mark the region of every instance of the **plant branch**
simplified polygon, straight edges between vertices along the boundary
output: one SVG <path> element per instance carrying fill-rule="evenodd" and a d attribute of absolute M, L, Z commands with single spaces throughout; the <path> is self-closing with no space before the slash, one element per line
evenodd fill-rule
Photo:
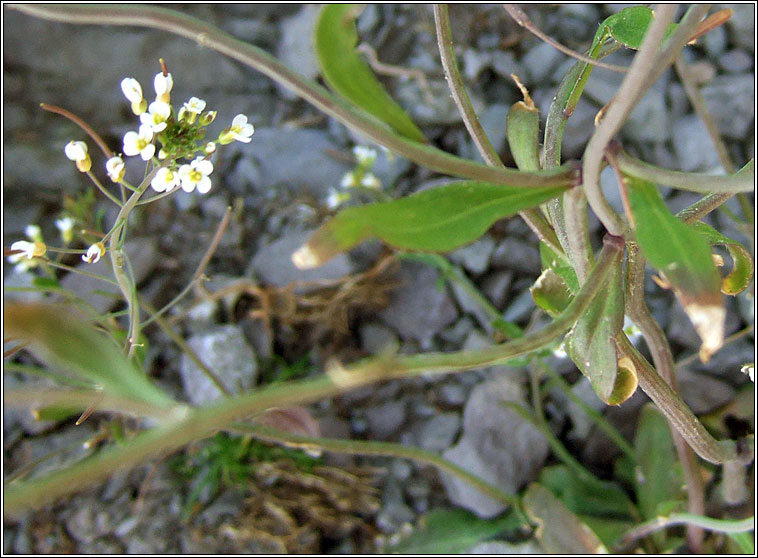
<path fill-rule="evenodd" d="M 691 173 L 665 169 L 641 161 L 620 150 L 616 157 L 620 168 L 624 173 L 659 184 L 694 192 L 732 195 L 737 192 L 753 192 L 755 185 L 755 173 L 742 172 L 728 175 L 717 176 L 700 173 Z"/>
<path fill-rule="evenodd" d="M 627 227 L 610 205 L 603 195 L 600 186 L 600 172 L 606 146 L 619 130 L 645 90 L 643 86 L 648 75 L 655 71 L 656 53 L 669 23 L 673 18 L 677 5 L 658 5 L 655 10 L 656 16 L 649 27 L 639 51 L 634 60 L 605 116 L 593 134 L 585 150 L 583 160 L 583 177 L 584 187 L 588 202 L 609 233 L 618 236 L 625 236 Z"/>

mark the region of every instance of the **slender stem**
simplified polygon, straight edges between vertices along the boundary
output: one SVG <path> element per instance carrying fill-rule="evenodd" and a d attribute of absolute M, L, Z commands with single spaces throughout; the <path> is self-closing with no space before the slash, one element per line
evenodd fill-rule
<path fill-rule="evenodd" d="M 118 287 L 118 283 L 106 277 L 86 271 L 82 269 L 69 266 L 68 265 L 54 262 L 48 260 L 46 263 L 52 267 L 83 275 L 97 279 L 109 283 Z"/>
<path fill-rule="evenodd" d="M 66 109 L 45 103 L 41 103 L 40 107 L 47 111 L 62 115 L 77 125 L 94 140 L 107 157 L 110 158 L 114 155 L 100 135 L 96 132 L 84 121 L 82 119 Z"/>
<path fill-rule="evenodd" d="M 677 5 L 658 5 L 655 10 L 656 16 L 649 27 L 639 51 L 634 60 L 605 116 L 591 138 L 585 150 L 583 160 L 583 175 L 584 187 L 588 202 L 609 233 L 618 236 L 625 236 L 628 227 L 618 216 L 603 195 L 600 186 L 600 169 L 606 146 L 617 132 L 644 92 L 642 88 L 646 77 L 654 71 L 655 56 L 668 25 L 676 12 Z"/>
<path fill-rule="evenodd" d="M 674 393 L 678 392 L 673 356 L 665 333 L 649 311 L 644 298 L 645 259 L 636 243 L 628 242 L 626 274 L 626 313 L 639 329 L 650 350 L 656 370 L 660 372 L 666 382 Z M 688 496 L 688 511 L 693 514 L 703 514 L 705 510 L 705 487 L 693 451 L 675 428 L 670 424 L 672 436 L 685 477 Z M 687 529 L 687 536 L 690 549 L 699 553 L 703 539 L 703 529 L 691 524 Z"/>
<path fill-rule="evenodd" d="M 720 464 L 739 459 L 735 443 L 731 440 L 719 441 L 713 438 L 678 395 L 674 393 L 656 371 L 623 334 L 616 338 L 619 350 L 634 363 L 638 376 L 640 386 L 667 418 L 687 441 L 698 455 L 711 463 Z"/>
<path fill-rule="evenodd" d="M 748 532 L 754 529 L 755 520 L 754 516 L 739 520 L 723 519 L 717 519 L 689 513 L 674 513 L 666 517 L 658 517 L 638 525 L 623 535 L 613 546 L 616 551 L 620 552 L 636 540 L 647 536 L 659 530 L 676 525 L 693 525 L 713 531 L 727 533 L 735 533 Z"/>
<path fill-rule="evenodd" d="M 627 72 L 628 68 L 623 66 L 600 62 L 599 60 L 575 51 L 565 46 L 552 38 L 538 28 L 521 8 L 514 4 L 504 4 L 504 8 L 517 24 L 523 27 L 533 34 L 558 50 L 571 57 L 577 59 L 586 63 L 621 73 Z"/>
<path fill-rule="evenodd" d="M 87 175 L 101 192 L 116 205 L 119 207 L 123 207 L 123 203 L 116 197 L 108 191 L 91 171 L 86 172 Z"/>
<path fill-rule="evenodd" d="M 593 259 L 593 254 L 590 242 L 587 221 L 587 206 L 585 194 L 582 189 L 574 188 L 565 192 L 563 196 L 563 225 L 566 235 L 568 251 L 573 266 L 576 272 L 579 285 L 583 284 L 589 272 Z"/>
<path fill-rule="evenodd" d="M 438 45 L 442 64 L 451 93 L 468 132 L 486 164 L 492 167 L 505 168 L 503 164 L 480 123 L 466 90 L 457 65 L 454 53 L 447 4 L 434 4 L 434 13 Z M 535 209 L 526 209 L 518 213 L 525 220 L 532 231 L 555 251 L 560 252 L 558 239 L 549 225 Z"/>
<path fill-rule="evenodd" d="M 371 455 L 410 459 L 416 462 L 430 464 L 469 483 L 487 496 L 517 508 L 524 518 L 518 496 L 510 494 L 472 474 L 438 455 L 415 447 L 386 442 L 335 439 L 305 436 L 293 434 L 264 425 L 238 422 L 230 425 L 227 429 L 251 435 L 258 440 L 299 448 L 309 451 L 316 450 L 352 455 Z"/>
<path fill-rule="evenodd" d="M 622 151 L 615 155 L 619 166 L 624 173 L 653 182 L 679 189 L 695 192 L 733 195 L 737 192 L 753 192 L 755 187 L 755 174 L 746 172 L 718 176 L 699 173 L 690 173 L 666 169 L 648 164 L 633 157 Z"/>
<path fill-rule="evenodd" d="M 574 185 L 577 179 L 576 171 L 570 166 L 551 172 L 526 173 L 504 168 L 492 167 L 457 157 L 430 146 L 404 138 L 351 105 L 327 92 L 324 88 L 294 72 L 261 49 L 237 39 L 210 24 L 174 11 L 147 5 L 134 5 L 14 4 L 12 8 L 33 16 L 76 24 L 106 24 L 150 27 L 170 32 L 195 41 L 202 46 L 206 46 L 257 70 L 270 77 L 353 130 L 415 162 L 442 173 L 473 179 L 522 187 Z"/>
<path fill-rule="evenodd" d="M 690 206 L 684 209 L 676 215 L 686 223 L 692 223 L 698 221 L 722 205 L 732 197 L 734 193 L 712 193 L 705 196 Z"/>

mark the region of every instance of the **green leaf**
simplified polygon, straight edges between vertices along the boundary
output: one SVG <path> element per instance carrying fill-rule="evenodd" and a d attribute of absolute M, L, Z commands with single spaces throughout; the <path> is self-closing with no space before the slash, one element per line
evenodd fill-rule
<path fill-rule="evenodd" d="M 60 285 L 57 279 L 52 277 L 35 277 L 32 281 L 32 285 L 39 288 L 44 289 L 61 289 Z"/>
<path fill-rule="evenodd" d="M 566 337 L 566 351 L 577 366 L 588 379 L 599 398 L 609 404 L 620 404 L 633 394 L 637 386 L 637 381 L 634 366 L 629 364 L 619 368 L 616 345 L 614 339 L 621 330 L 624 322 L 624 303 L 621 253 L 609 276 L 607 286 L 603 296 L 596 298 L 585 313 L 576 323 Z"/>
<path fill-rule="evenodd" d="M 544 550 L 548 553 L 571 554 L 584 554 L 607 553 L 606 548 L 595 533 L 546 488 L 539 484 L 533 482 L 527 489 L 523 497 L 523 505 L 526 513 L 537 525 L 536 536 Z"/>
<path fill-rule="evenodd" d="M 528 189 L 474 181 L 453 182 L 440 187 L 426 190 L 401 199 L 345 209 L 315 231 L 306 244 L 293 255 L 293 260 L 299 268 L 316 267 L 338 254 L 369 238 L 379 238 L 391 246 L 402 249 L 437 252 L 449 251 L 476 240 L 496 221 L 526 208 L 533 207 L 561 193 L 564 187 L 532 188 Z"/>
<path fill-rule="evenodd" d="M 712 259 L 710 242 L 695 228 L 679 220 L 668 210 L 655 185 L 642 179 L 626 176 L 626 183 L 637 242 L 652 266 L 665 275 L 703 342 L 700 351 L 701 359 L 705 361 L 723 344 L 725 311 L 720 290 L 721 282 L 720 275 Z"/>
<path fill-rule="evenodd" d="M 610 16 L 601 23 L 593 41 L 592 50 L 609 36 L 629 49 L 639 50 L 649 27 L 653 20 L 654 16 L 652 9 L 646 6 L 631 6 L 623 9 L 617 13 Z M 663 41 L 667 40 L 676 29 L 678 25 L 672 22 L 667 28 Z"/>
<path fill-rule="evenodd" d="M 668 422 L 652 403 L 642 408 L 634 444 L 637 461 L 635 490 L 637 497 L 638 508 L 645 519 L 653 519 L 663 512 L 663 506 L 670 507 L 669 501 L 684 501 L 683 487 L 684 481 L 675 451 Z"/>
<path fill-rule="evenodd" d="M 555 317 L 562 313 L 568 305 L 573 297 L 571 290 L 562 277 L 556 273 L 554 269 L 547 267 L 529 289 L 537 306 L 546 311 L 551 317 Z"/>
<path fill-rule="evenodd" d="M 460 509 L 441 510 L 430 511 L 421 518 L 419 527 L 413 533 L 396 545 L 386 547 L 383 551 L 398 554 L 458 554 L 463 553 L 484 539 L 490 538 L 504 531 L 514 531 L 523 525 L 514 513 L 509 513 L 502 517 L 488 520 L 482 519 L 467 511 Z"/>
<path fill-rule="evenodd" d="M 607 481 L 590 482 L 588 478 L 580 476 L 572 469 L 565 465 L 556 465 L 543 468 L 540 473 L 539 482 L 550 490 L 573 512 L 579 515 L 592 515 L 600 517 L 622 519 L 634 519 L 637 514 L 636 508 L 623 489 L 614 483 Z"/>
<path fill-rule="evenodd" d="M 125 357 L 115 344 L 94 328 L 90 322 L 80 319 L 67 308 L 57 305 L 38 303 L 29 304 L 5 303 L 4 310 L 6 335 L 30 342 L 31 351 L 47 364 L 87 381 L 109 394 L 166 408 L 174 403 L 168 395 L 153 384 L 142 371 L 135 368 Z"/>
<path fill-rule="evenodd" d="M 697 232 L 704 236 L 711 245 L 725 245 L 733 261 L 732 269 L 728 275 L 721 280 L 721 291 L 725 294 L 734 296 L 746 289 L 753 277 L 754 271 L 754 263 L 750 252 L 741 244 L 727 237 L 712 227 L 702 222 L 697 222 L 692 225 Z"/>
<path fill-rule="evenodd" d="M 360 5 L 352 4 L 331 4 L 323 6 L 316 24 L 315 35 L 315 49 L 323 77 L 331 89 L 386 124 L 407 138 L 422 143 L 426 141 L 424 135 L 403 109 L 391 98 L 365 61 L 356 51 L 358 40 L 355 19 L 362 9 Z"/>

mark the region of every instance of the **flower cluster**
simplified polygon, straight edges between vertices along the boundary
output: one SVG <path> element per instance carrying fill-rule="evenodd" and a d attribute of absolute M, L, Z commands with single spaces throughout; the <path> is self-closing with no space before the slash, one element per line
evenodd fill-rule
<path fill-rule="evenodd" d="M 345 174 L 342 179 L 340 185 L 342 191 L 332 188 L 327 198 L 327 207 L 333 209 L 352 198 L 351 194 L 347 190 L 353 188 L 365 188 L 373 190 L 381 190 L 381 182 L 370 170 L 376 160 L 377 154 L 375 150 L 371 148 L 363 146 L 355 146 L 352 151 L 356 162 L 356 167 L 351 171 Z"/>

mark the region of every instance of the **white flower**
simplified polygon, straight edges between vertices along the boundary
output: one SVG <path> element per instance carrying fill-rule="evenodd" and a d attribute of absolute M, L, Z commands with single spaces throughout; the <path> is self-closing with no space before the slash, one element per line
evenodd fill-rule
<path fill-rule="evenodd" d="M 36 242 L 43 242 L 42 232 L 39 226 L 34 224 L 30 224 L 25 227 L 25 235 L 32 240 Z"/>
<path fill-rule="evenodd" d="M 347 172 L 343 177 L 340 184 L 341 188 L 347 188 L 354 187 L 358 185 L 355 174 L 352 172 Z"/>
<path fill-rule="evenodd" d="M 156 94 L 156 101 L 167 103 L 170 103 L 170 92 L 173 86 L 173 79 L 171 73 L 164 75 L 161 71 L 154 77 L 154 86 Z"/>
<path fill-rule="evenodd" d="M 196 97 L 191 97 L 183 106 L 179 111 L 178 116 L 179 120 L 185 120 L 190 124 L 194 123 L 198 115 L 205 109 L 206 101 L 203 100 Z"/>
<path fill-rule="evenodd" d="M 124 162 L 122 158 L 118 156 L 114 156 L 106 162 L 106 170 L 108 175 L 112 181 L 117 183 L 122 181 L 125 173 L 125 166 Z"/>
<path fill-rule="evenodd" d="M 75 222 L 73 218 L 67 216 L 62 218 L 55 221 L 55 225 L 60 231 L 63 242 L 67 244 L 73 240 L 73 229 Z"/>
<path fill-rule="evenodd" d="M 354 147 L 352 151 L 359 165 L 367 168 L 371 166 L 374 162 L 376 160 L 377 154 L 375 150 L 371 148 L 359 145 Z"/>
<path fill-rule="evenodd" d="M 219 141 L 222 145 L 230 143 L 235 140 L 246 143 L 250 142 L 254 131 L 254 126 L 248 122 L 247 116 L 239 114 L 234 117 L 231 127 L 224 130 L 219 137 Z"/>
<path fill-rule="evenodd" d="M 369 172 L 364 174 L 360 181 L 362 186 L 367 188 L 378 189 L 381 187 L 381 183 L 377 177 L 372 173 Z"/>
<path fill-rule="evenodd" d="M 88 149 L 86 143 L 81 141 L 70 141 L 66 146 L 64 150 L 68 159 L 75 162 L 79 171 L 86 172 L 90 170 L 92 165 L 91 159 L 88 153 Z"/>
<path fill-rule="evenodd" d="M 216 150 L 216 146 L 215 142 L 208 142 L 204 147 L 203 149 L 206 154 L 209 155 L 215 152 Z"/>
<path fill-rule="evenodd" d="M 163 130 L 167 127 L 167 120 L 171 114 L 171 106 L 167 103 L 159 101 L 155 101 L 149 105 L 148 112 L 140 115 L 140 119 L 143 125 L 149 125 L 155 134 Z"/>
<path fill-rule="evenodd" d="M 169 168 L 160 168 L 151 182 L 151 187 L 157 192 L 169 192 L 179 185 L 180 181 L 180 176 L 177 172 Z"/>
<path fill-rule="evenodd" d="M 346 201 L 350 199 L 350 194 L 346 192 L 341 192 L 333 188 L 331 188 L 328 196 L 326 200 L 327 208 L 334 209 Z"/>
<path fill-rule="evenodd" d="M 85 255 L 82 255 L 82 261 L 89 263 L 95 263 L 99 261 L 101 257 L 105 252 L 105 248 L 103 242 L 99 242 L 90 246 L 87 251 Z"/>
<path fill-rule="evenodd" d="M 143 96 L 141 85 L 136 79 L 126 77 L 121 82 L 121 89 L 125 96 L 131 103 L 134 114 L 137 115 L 144 113 L 147 107 L 147 103 Z"/>
<path fill-rule="evenodd" d="M 11 254 L 8 258 L 8 262 L 15 264 L 15 269 L 22 272 L 34 267 L 38 264 L 33 258 L 43 256 L 46 251 L 46 247 L 44 243 L 40 242 L 16 241 L 11 246 L 11 251 L 23 251 L 23 254 Z"/>
<path fill-rule="evenodd" d="M 749 363 L 744 365 L 741 367 L 741 372 L 747 375 L 750 379 L 750 380 L 754 382 L 754 369 L 755 367 L 753 363 Z"/>
<path fill-rule="evenodd" d="M 153 129 L 148 125 L 142 124 L 137 132 L 131 131 L 126 133 L 124 137 L 124 154 L 129 156 L 140 155 L 143 160 L 147 161 L 151 159 L 155 152 L 155 147 L 151 142 L 153 138 Z"/>
<path fill-rule="evenodd" d="M 211 181 L 209 177 L 213 170 L 213 165 L 209 160 L 198 158 L 189 164 L 182 165 L 178 172 L 181 179 L 181 186 L 184 191 L 191 192 L 196 188 L 200 194 L 207 193 L 211 187 Z"/>

